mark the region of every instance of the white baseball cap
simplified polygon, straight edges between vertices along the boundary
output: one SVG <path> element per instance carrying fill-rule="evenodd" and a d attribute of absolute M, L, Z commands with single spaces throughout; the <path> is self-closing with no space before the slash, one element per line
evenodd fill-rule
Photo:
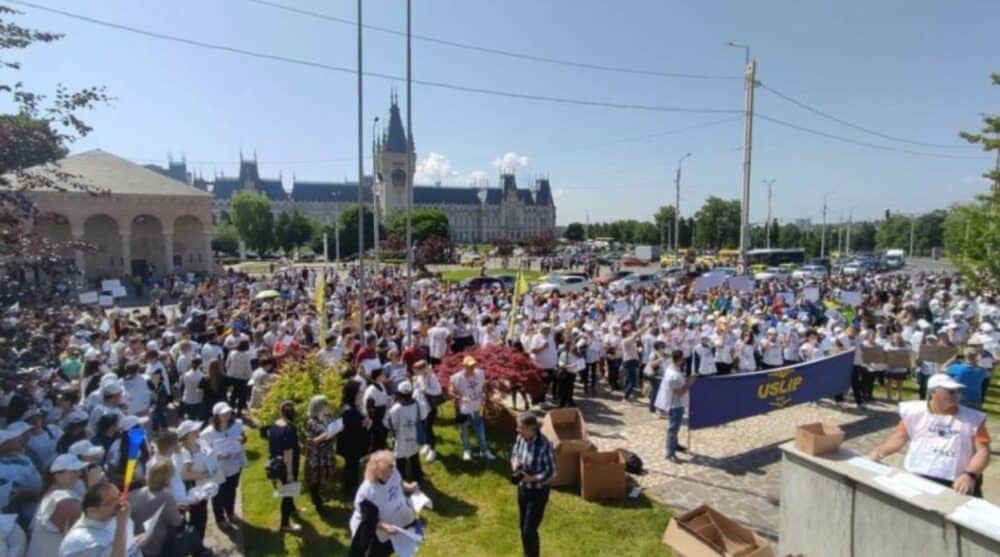
<path fill-rule="evenodd" d="M 186 420 L 181 422 L 176 429 L 176 432 L 178 439 L 182 439 L 191 433 L 200 431 L 200 422 L 192 420 Z"/>
<path fill-rule="evenodd" d="M 217 402 L 212 408 L 212 415 L 215 416 L 220 415 L 226 413 L 231 413 L 233 410 L 229 404 L 225 402 Z"/>
<path fill-rule="evenodd" d="M 928 381 L 927 388 L 929 392 L 937 388 L 944 388 L 950 390 L 961 389 L 965 388 L 965 386 L 952 378 L 951 376 L 943 373 L 938 373 L 931 376 Z"/>
<path fill-rule="evenodd" d="M 103 458 L 104 452 L 103 447 L 93 444 L 87 440 L 81 440 L 72 444 L 69 448 L 69 453 L 79 458 Z"/>
<path fill-rule="evenodd" d="M 87 467 L 87 464 L 81 460 L 75 455 L 71 454 L 62 454 L 55 458 L 55 459 L 50 466 L 50 472 L 55 473 L 65 471 L 78 471 Z"/>
<path fill-rule="evenodd" d="M 409 380 L 405 380 L 400 382 L 397 387 L 397 391 L 402 394 L 412 394 L 413 390 L 412 384 Z"/>

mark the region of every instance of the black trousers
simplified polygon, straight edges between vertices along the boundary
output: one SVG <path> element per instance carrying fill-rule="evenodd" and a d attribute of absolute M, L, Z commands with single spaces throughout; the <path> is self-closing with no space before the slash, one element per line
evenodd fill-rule
<path fill-rule="evenodd" d="M 215 517 L 216 523 L 231 519 L 236 517 L 236 489 L 240 484 L 240 474 L 234 474 L 227 478 L 219 487 L 219 492 L 212 499 L 212 513 Z"/>
<path fill-rule="evenodd" d="M 542 521 L 550 492 L 550 487 L 536 488 L 528 488 L 524 486 L 518 486 L 518 500 L 520 523 L 520 531 L 524 557 L 540 557 L 540 544 L 538 529 Z"/>
<path fill-rule="evenodd" d="M 248 398 L 248 381 L 244 380 L 227 377 L 226 382 L 231 389 L 229 396 L 229 404 L 239 413 L 246 409 Z"/>
<path fill-rule="evenodd" d="M 396 458 L 395 461 L 397 469 L 405 480 L 411 482 L 423 482 L 423 474 L 420 462 L 420 455 L 418 453 L 408 457 Z M 409 462 L 409 467 L 406 466 Z"/>
<path fill-rule="evenodd" d="M 348 501 L 353 501 L 360 484 L 360 457 L 344 457 L 345 463 L 343 474 L 343 494 Z"/>
<path fill-rule="evenodd" d="M 733 363 L 728 363 L 716 362 L 715 364 L 717 372 L 717 375 L 726 375 L 731 373 L 733 367 Z M 651 396 L 655 396 L 655 394 Z"/>
<path fill-rule="evenodd" d="M 558 389 L 559 407 L 575 406 L 573 399 L 573 391 L 575 383 L 576 375 L 562 369 L 557 376 Z"/>
<path fill-rule="evenodd" d="M 877 373 L 880 373 L 866 370 L 868 369 L 862 369 L 861 381 L 863 397 L 866 402 L 870 402 L 874 400 L 873 392 Z"/>
<path fill-rule="evenodd" d="M 620 386 L 619 382 L 620 376 L 620 371 L 622 363 L 622 359 L 618 358 L 612 359 L 606 359 L 607 369 L 607 375 L 609 386 L 612 390 L 620 390 Z"/>
<path fill-rule="evenodd" d="M 424 421 L 425 433 L 426 436 L 425 441 L 433 449 L 436 445 L 436 436 L 434 430 L 434 425 L 437 415 L 437 407 L 433 405 L 430 405 L 430 410 Z"/>
<path fill-rule="evenodd" d="M 865 400 L 863 390 L 863 376 L 865 372 L 863 367 L 859 365 L 854 365 L 852 369 L 851 382 L 851 387 L 854 400 L 856 404 L 860 406 Z"/>

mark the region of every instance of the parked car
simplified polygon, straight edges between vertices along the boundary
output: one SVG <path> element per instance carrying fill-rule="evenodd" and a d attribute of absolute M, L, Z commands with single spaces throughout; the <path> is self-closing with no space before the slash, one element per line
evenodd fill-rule
<path fill-rule="evenodd" d="M 495 287 L 502 289 L 506 287 L 503 282 L 499 277 L 473 277 L 464 279 L 458 283 L 460 287 L 478 291 L 485 287 L 491 289 Z"/>
<path fill-rule="evenodd" d="M 615 281 L 628 276 L 629 276 L 635 273 L 629 270 L 621 270 L 615 272 L 603 275 L 596 279 L 595 278 L 595 282 L 602 285 L 607 285 Z"/>
<path fill-rule="evenodd" d="M 586 278 L 574 275 L 551 275 L 534 287 L 536 293 L 547 295 L 553 293 L 559 295 L 582 292 L 589 284 Z"/>
<path fill-rule="evenodd" d="M 622 278 L 610 283 L 609 288 L 614 291 L 622 291 L 628 288 L 635 289 L 651 287 L 659 282 L 659 277 L 654 273 L 644 273 L 642 274 L 633 274 Z"/>
<path fill-rule="evenodd" d="M 737 275 L 737 269 L 730 267 L 714 267 L 709 272 L 713 274 L 721 274 L 727 277 L 732 277 Z"/>
<path fill-rule="evenodd" d="M 460 262 L 461 266 L 472 267 L 480 267 L 484 265 L 486 261 L 485 258 L 477 253 L 466 253 L 461 255 Z"/>
<path fill-rule="evenodd" d="M 514 289 L 516 281 L 516 276 L 512 275 L 492 275 L 486 278 L 494 278 L 502 282 L 505 289 L 512 290 Z"/>
<path fill-rule="evenodd" d="M 661 280 L 675 279 L 682 278 L 687 274 L 683 266 L 675 265 L 660 270 L 655 273 Z"/>
<path fill-rule="evenodd" d="M 647 265 L 649 261 L 643 261 L 642 259 L 632 256 L 626 256 L 621 258 L 621 265 L 629 267 L 638 267 Z"/>
<path fill-rule="evenodd" d="M 805 265 L 795 270 L 791 274 L 792 278 L 801 280 L 808 279 L 823 279 L 828 275 L 826 267 L 819 265 Z"/>
<path fill-rule="evenodd" d="M 768 267 L 762 271 L 755 273 L 753 278 L 756 280 L 780 280 L 787 279 L 789 275 L 788 271 L 779 267 Z"/>

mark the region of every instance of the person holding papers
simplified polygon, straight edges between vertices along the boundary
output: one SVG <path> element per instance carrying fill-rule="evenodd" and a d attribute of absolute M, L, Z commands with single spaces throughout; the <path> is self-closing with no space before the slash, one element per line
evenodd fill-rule
<path fill-rule="evenodd" d="M 211 447 L 211 454 L 216 458 L 225 477 L 224 481 L 219 487 L 218 493 L 212 500 L 212 509 L 217 525 L 223 530 L 236 528 L 232 521 L 237 520 L 235 513 L 236 492 L 243 468 L 249 463 L 242 445 L 246 442 L 242 421 L 233 419 L 233 409 L 225 402 L 218 402 L 212 408 L 212 421 L 201 433 L 201 439 Z"/>
<path fill-rule="evenodd" d="M 393 435 L 393 448 L 397 469 L 408 478 L 416 482 L 423 481 L 423 475 L 420 463 L 418 433 L 422 425 L 423 415 L 418 404 L 413 397 L 413 384 L 408 380 L 404 380 L 398 385 L 397 400 L 384 418 L 384 424 Z"/>
<path fill-rule="evenodd" d="M 887 440 L 868 455 L 872 460 L 879 461 L 898 451 L 909 442 L 904 464 L 907 471 L 952 488 L 960 494 L 982 497 L 982 475 L 990 459 L 990 437 L 985 425 L 986 414 L 959 404 L 959 392 L 964 386 L 946 374 L 938 373 L 928 380 L 929 401 L 916 400 L 900 403 L 901 421 Z"/>
<path fill-rule="evenodd" d="M 300 450 L 298 435 L 294 422 L 294 403 L 287 400 L 280 404 L 280 415 L 273 424 L 268 427 L 267 434 L 269 453 L 268 469 L 276 467 L 277 476 L 272 476 L 269 472 L 269 478 L 277 481 L 282 485 L 292 484 L 298 481 Z M 282 532 L 296 533 L 301 531 L 301 526 L 291 522 L 291 516 L 296 513 L 293 496 L 282 496 L 280 510 L 280 526 Z"/>
<path fill-rule="evenodd" d="M 377 451 L 370 455 L 365 471 L 365 479 L 359 488 L 354 500 L 354 510 L 349 522 L 352 538 L 348 557 L 382 557 L 394 554 L 393 538 L 404 535 L 398 532 L 415 524 L 416 514 L 407 496 L 418 491 L 417 484 L 404 482 L 396 468 L 393 454 L 388 451 Z"/>
<path fill-rule="evenodd" d="M 678 443 L 678 434 L 684 414 L 689 402 L 688 392 L 696 380 L 697 374 L 686 378 L 682 368 L 685 364 L 684 352 L 680 350 L 674 350 L 671 355 L 671 359 L 657 393 L 655 403 L 657 409 L 667 414 L 669 421 L 666 439 L 666 459 L 676 464 L 682 463 L 676 455 L 678 451 L 683 452 L 688 449 Z"/>

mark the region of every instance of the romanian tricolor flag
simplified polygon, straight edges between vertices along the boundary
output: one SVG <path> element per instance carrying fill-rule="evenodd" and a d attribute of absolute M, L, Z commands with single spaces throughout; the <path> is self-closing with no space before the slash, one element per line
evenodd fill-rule
<path fill-rule="evenodd" d="M 127 494 L 134 475 L 135 470 L 138 457 L 145 440 L 145 430 L 140 426 L 135 426 L 127 432 L 128 447 L 127 448 L 127 459 L 123 484 L 123 493 Z"/>

